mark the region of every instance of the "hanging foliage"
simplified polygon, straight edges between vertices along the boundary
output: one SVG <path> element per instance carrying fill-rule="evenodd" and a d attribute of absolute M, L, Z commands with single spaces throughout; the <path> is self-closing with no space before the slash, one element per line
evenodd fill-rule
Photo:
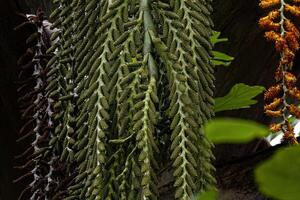
<path fill-rule="evenodd" d="M 295 0 L 287 2 L 284 0 L 261 0 L 260 5 L 261 8 L 270 10 L 266 17 L 262 17 L 259 21 L 259 25 L 266 30 L 265 36 L 267 40 L 274 42 L 276 51 L 280 53 L 280 61 L 275 76 L 276 84 L 267 90 L 264 97 L 267 105 L 264 107 L 266 115 L 280 119 L 277 123 L 271 124 L 271 130 L 275 132 L 282 131 L 284 134 L 283 141 L 293 144 L 297 143 L 294 133 L 294 130 L 288 119 L 290 115 L 300 118 L 300 109 L 295 105 L 300 96 L 300 92 L 296 85 L 297 79 L 291 72 L 295 55 L 299 48 L 299 44 L 300 32 L 292 20 L 287 17 L 292 17 L 297 18 L 300 12 L 299 1 Z"/>
<path fill-rule="evenodd" d="M 171 161 L 173 168 L 175 199 L 192 199 L 195 192 L 202 191 L 214 186 L 215 180 L 213 176 L 214 168 L 211 162 L 214 158 L 211 151 L 212 144 L 207 140 L 202 130 L 203 124 L 214 116 L 214 86 L 213 65 L 211 61 L 213 54 L 210 39 L 212 33 L 211 8 L 210 1 L 160 0 L 111 0 L 101 1 L 71 0 L 55 0 L 56 8 L 50 16 L 55 31 L 51 35 L 52 45 L 46 53 L 52 56 L 46 67 L 44 94 L 51 102 L 51 137 L 46 144 L 49 154 L 59 158 L 57 162 L 64 163 L 66 177 L 72 177 L 71 181 L 59 183 L 67 185 L 68 189 L 63 191 L 63 199 L 133 199 L 159 199 L 157 173 Z M 40 195 L 32 199 L 41 199 Z M 31 189 L 34 193 L 38 189 Z"/>
<path fill-rule="evenodd" d="M 48 199 L 55 196 L 59 197 L 59 191 L 67 187 L 59 184 L 68 179 L 68 175 L 65 175 L 65 165 L 58 160 L 57 150 L 48 147 L 54 137 L 53 132 L 53 101 L 47 93 L 46 89 L 49 84 L 47 77 L 47 72 L 46 65 L 51 55 L 46 54 L 46 50 L 50 47 L 50 36 L 51 32 L 48 21 L 44 19 L 44 13 L 39 9 L 36 15 L 23 15 L 26 21 L 15 28 L 18 31 L 30 30 L 31 34 L 26 41 L 27 51 L 22 55 L 18 61 L 19 70 L 18 93 L 18 103 L 21 113 L 21 121 L 22 125 L 20 129 L 18 142 L 22 144 L 29 144 L 27 148 L 21 154 L 16 157 L 18 160 L 25 161 L 25 163 L 16 167 L 25 171 L 25 174 L 16 180 L 16 182 L 27 179 L 31 182 L 21 193 L 20 198 L 35 199 Z"/>

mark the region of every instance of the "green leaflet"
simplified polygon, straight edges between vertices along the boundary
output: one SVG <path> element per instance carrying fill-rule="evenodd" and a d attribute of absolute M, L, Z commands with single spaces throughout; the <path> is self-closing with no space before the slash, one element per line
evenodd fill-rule
<path fill-rule="evenodd" d="M 224 53 L 217 51 L 212 51 L 213 55 L 212 62 L 214 66 L 229 66 L 234 59 L 234 58 Z M 224 42 L 226 42 L 229 40 L 226 38 L 219 38 L 219 37 L 221 33 L 216 31 L 213 31 L 213 33 L 211 37 L 210 36 L 210 40 L 213 45 Z"/>
<path fill-rule="evenodd" d="M 212 63 L 216 66 L 222 65 L 225 66 L 229 66 L 234 59 L 234 58 L 224 53 L 216 51 L 213 51 L 213 56 L 214 54 L 212 61 Z"/>
<path fill-rule="evenodd" d="M 141 111 L 142 115 L 137 115 L 141 117 L 133 119 L 134 123 L 142 122 L 142 125 L 137 134 L 136 138 L 137 142 L 137 146 L 140 150 L 140 154 L 138 158 L 141 168 L 142 178 L 141 182 L 142 188 L 142 193 L 143 199 L 151 197 L 151 198 L 155 198 L 155 191 L 151 191 L 155 181 L 157 181 L 155 173 L 153 173 L 153 165 L 157 168 L 157 164 L 153 155 L 159 151 L 154 137 L 155 130 L 154 128 L 156 124 L 156 120 L 152 120 L 152 116 L 155 119 L 156 112 L 155 107 L 151 106 L 152 101 L 151 94 L 156 96 L 156 82 L 154 76 L 150 80 L 149 86 L 145 92 L 145 98 L 143 99 L 144 105 Z"/>
<path fill-rule="evenodd" d="M 264 89 L 263 87 L 257 86 L 250 86 L 243 84 L 236 84 L 227 95 L 223 97 L 215 98 L 215 112 L 218 112 L 228 110 L 232 110 L 237 109 L 246 108 L 256 103 L 256 100 L 252 100 L 252 97 L 253 98 L 260 94 Z M 212 63 L 216 66 L 221 65 L 225 66 L 229 66 L 234 58 L 224 53 L 217 51 L 212 51 L 213 55 Z M 219 38 L 219 37 L 221 33 L 213 30 L 213 34 L 210 38 L 211 41 L 213 45 L 217 44 L 218 43 L 226 42 L 229 40 L 226 38 Z"/>
<path fill-rule="evenodd" d="M 200 189 L 204 189 L 215 182 L 209 174 L 211 173 L 210 169 L 205 171 L 200 166 L 204 165 L 204 162 L 210 163 L 211 156 L 204 156 L 204 154 L 211 155 L 210 146 L 208 142 L 200 138 L 201 133 L 199 129 L 202 123 L 213 116 L 212 108 L 214 101 L 207 101 L 204 104 L 203 100 L 211 97 L 214 85 L 212 77 L 208 75 L 213 69 L 211 63 L 209 62 L 211 53 L 211 45 L 208 39 L 211 31 L 210 27 L 209 12 L 204 5 L 199 2 L 171 1 L 171 5 L 175 10 L 168 9 L 168 7 L 158 8 L 161 18 L 164 24 L 162 41 L 153 35 L 152 39 L 159 54 L 166 68 L 170 91 L 170 103 L 168 113 L 171 120 L 170 128 L 173 130 L 171 138 L 172 142 L 171 147 L 176 187 L 175 199 L 189 199 L 193 196 L 193 192 Z M 198 172 L 202 174 L 204 182 L 198 181 L 194 177 L 198 176 Z M 196 140 L 192 140 L 187 133 L 192 133 L 193 136 L 198 135 Z M 202 164 L 196 157 L 203 157 Z M 201 30 L 199 26 L 204 27 L 207 32 Z M 199 10 L 206 14 L 200 14 Z M 189 42 L 190 46 L 184 44 Z M 182 8 L 179 13 L 178 8 Z M 177 16 L 176 12 L 181 14 Z M 203 155 L 203 148 L 205 150 Z"/>
<path fill-rule="evenodd" d="M 214 45 L 218 43 L 226 42 L 229 40 L 226 38 L 219 38 L 221 34 L 221 32 L 215 31 L 213 31 L 213 33 L 211 37 L 210 38 L 211 43 Z"/>
<path fill-rule="evenodd" d="M 260 94 L 265 90 L 264 87 L 260 86 L 249 86 L 242 83 L 241 83 L 234 85 L 228 94 L 223 97 L 215 98 L 215 112 L 219 112 L 221 111 L 239 109 L 243 108 L 247 108 L 256 103 L 257 101 L 252 99 L 255 97 Z"/>

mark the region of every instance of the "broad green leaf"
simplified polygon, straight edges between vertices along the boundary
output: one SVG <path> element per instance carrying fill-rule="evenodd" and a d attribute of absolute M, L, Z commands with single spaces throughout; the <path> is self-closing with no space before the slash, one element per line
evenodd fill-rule
<path fill-rule="evenodd" d="M 252 99 L 264 91 L 264 87 L 260 86 L 249 86 L 242 83 L 241 83 L 234 85 L 230 91 L 226 96 L 217 98 L 215 100 L 215 112 L 218 112 L 228 110 L 232 110 L 244 108 L 247 108 L 256 103 L 257 101 Z"/>
<path fill-rule="evenodd" d="M 268 135 L 270 133 L 269 132 L 268 128 L 264 126 L 253 121 L 240 119 L 230 118 L 217 118 L 212 120 L 205 124 L 204 129 L 206 135 L 209 140 L 216 144 L 219 143 L 245 143 L 257 138 L 262 138 Z"/>
<path fill-rule="evenodd" d="M 217 31 L 213 31 L 213 33 L 210 39 L 211 39 L 211 43 L 214 45 L 218 43 L 225 42 L 229 41 L 228 40 L 227 38 L 219 38 L 221 33 Z"/>
<path fill-rule="evenodd" d="M 259 165 L 255 171 L 255 177 L 261 191 L 265 194 L 276 199 L 281 200 L 300 200 L 300 147 L 296 146 L 290 147 L 279 150 L 275 154 L 272 158 Z"/>
<path fill-rule="evenodd" d="M 194 200 L 217 200 L 218 194 L 216 190 L 212 189 L 210 190 L 209 190 L 200 194 L 198 194 Z"/>

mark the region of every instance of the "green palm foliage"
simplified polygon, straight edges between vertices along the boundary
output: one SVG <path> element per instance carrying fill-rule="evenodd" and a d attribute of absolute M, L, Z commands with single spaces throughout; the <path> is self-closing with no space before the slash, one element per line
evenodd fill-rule
<path fill-rule="evenodd" d="M 210 18 L 211 8 L 211 0 L 90 0 L 53 0 L 57 6 L 50 17 L 56 30 L 52 37 L 53 46 L 47 51 L 53 55 L 47 66 L 48 72 L 47 94 L 53 101 L 54 114 L 53 118 L 55 130 L 48 149 L 56 152 L 67 166 L 67 175 L 73 178 L 64 199 L 133 199 L 159 199 L 157 172 L 171 162 L 174 176 L 175 199 L 190 200 L 195 192 L 205 190 L 216 183 L 213 177 L 214 169 L 211 163 L 213 156 L 211 150 L 212 145 L 205 137 L 202 130 L 202 125 L 214 115 L 213 109 L 214 103 L 213 97 L 214 81 L 210 37 L 212 33 L 212 23 Z"/>

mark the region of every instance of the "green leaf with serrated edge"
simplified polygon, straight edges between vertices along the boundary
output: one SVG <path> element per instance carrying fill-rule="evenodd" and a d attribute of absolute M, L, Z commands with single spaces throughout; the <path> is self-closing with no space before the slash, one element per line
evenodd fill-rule
<path fill-rule="evenodd" d="M 257 138 L 262 138 L 268 135 L 270 133 L 269 132 L 268 128 L 264 126 L 253 121 L 240 119 L 230 118 L 218 118 L 213 120 L 212 120 L 205 124 L 204 128 L 207 138 L 214 143 L 245 143 Z"/>
<path fill-rule="evenodd" d="M 215 112 L 218 112 L 228 110 L 232 110 L 244 108 L 248 108 L 249 107 L 257 102 L 256 100 L 253 100 L 253 98 L 262 93 L 265 89 L 264 87 L 260 86 L 249 86 L 242 83 L 241 83 L 234 85 L 228 94 L 223 97 L 221 97 L 215 98 Z"/>
<path fill-rule="evenodd" d="M 299 200 L 300 194 L 299 186 L 300 184 L 300 174 L 299 170 L 300 166 L 300 146 L 295 146 L 281 149 L 277 152 L 268 160 L 264 162 L 256 168 L 255 173 L 256 182 L 258 183 L 259 188 L 261 192 L 272 198 L 280 200 Z"/>

